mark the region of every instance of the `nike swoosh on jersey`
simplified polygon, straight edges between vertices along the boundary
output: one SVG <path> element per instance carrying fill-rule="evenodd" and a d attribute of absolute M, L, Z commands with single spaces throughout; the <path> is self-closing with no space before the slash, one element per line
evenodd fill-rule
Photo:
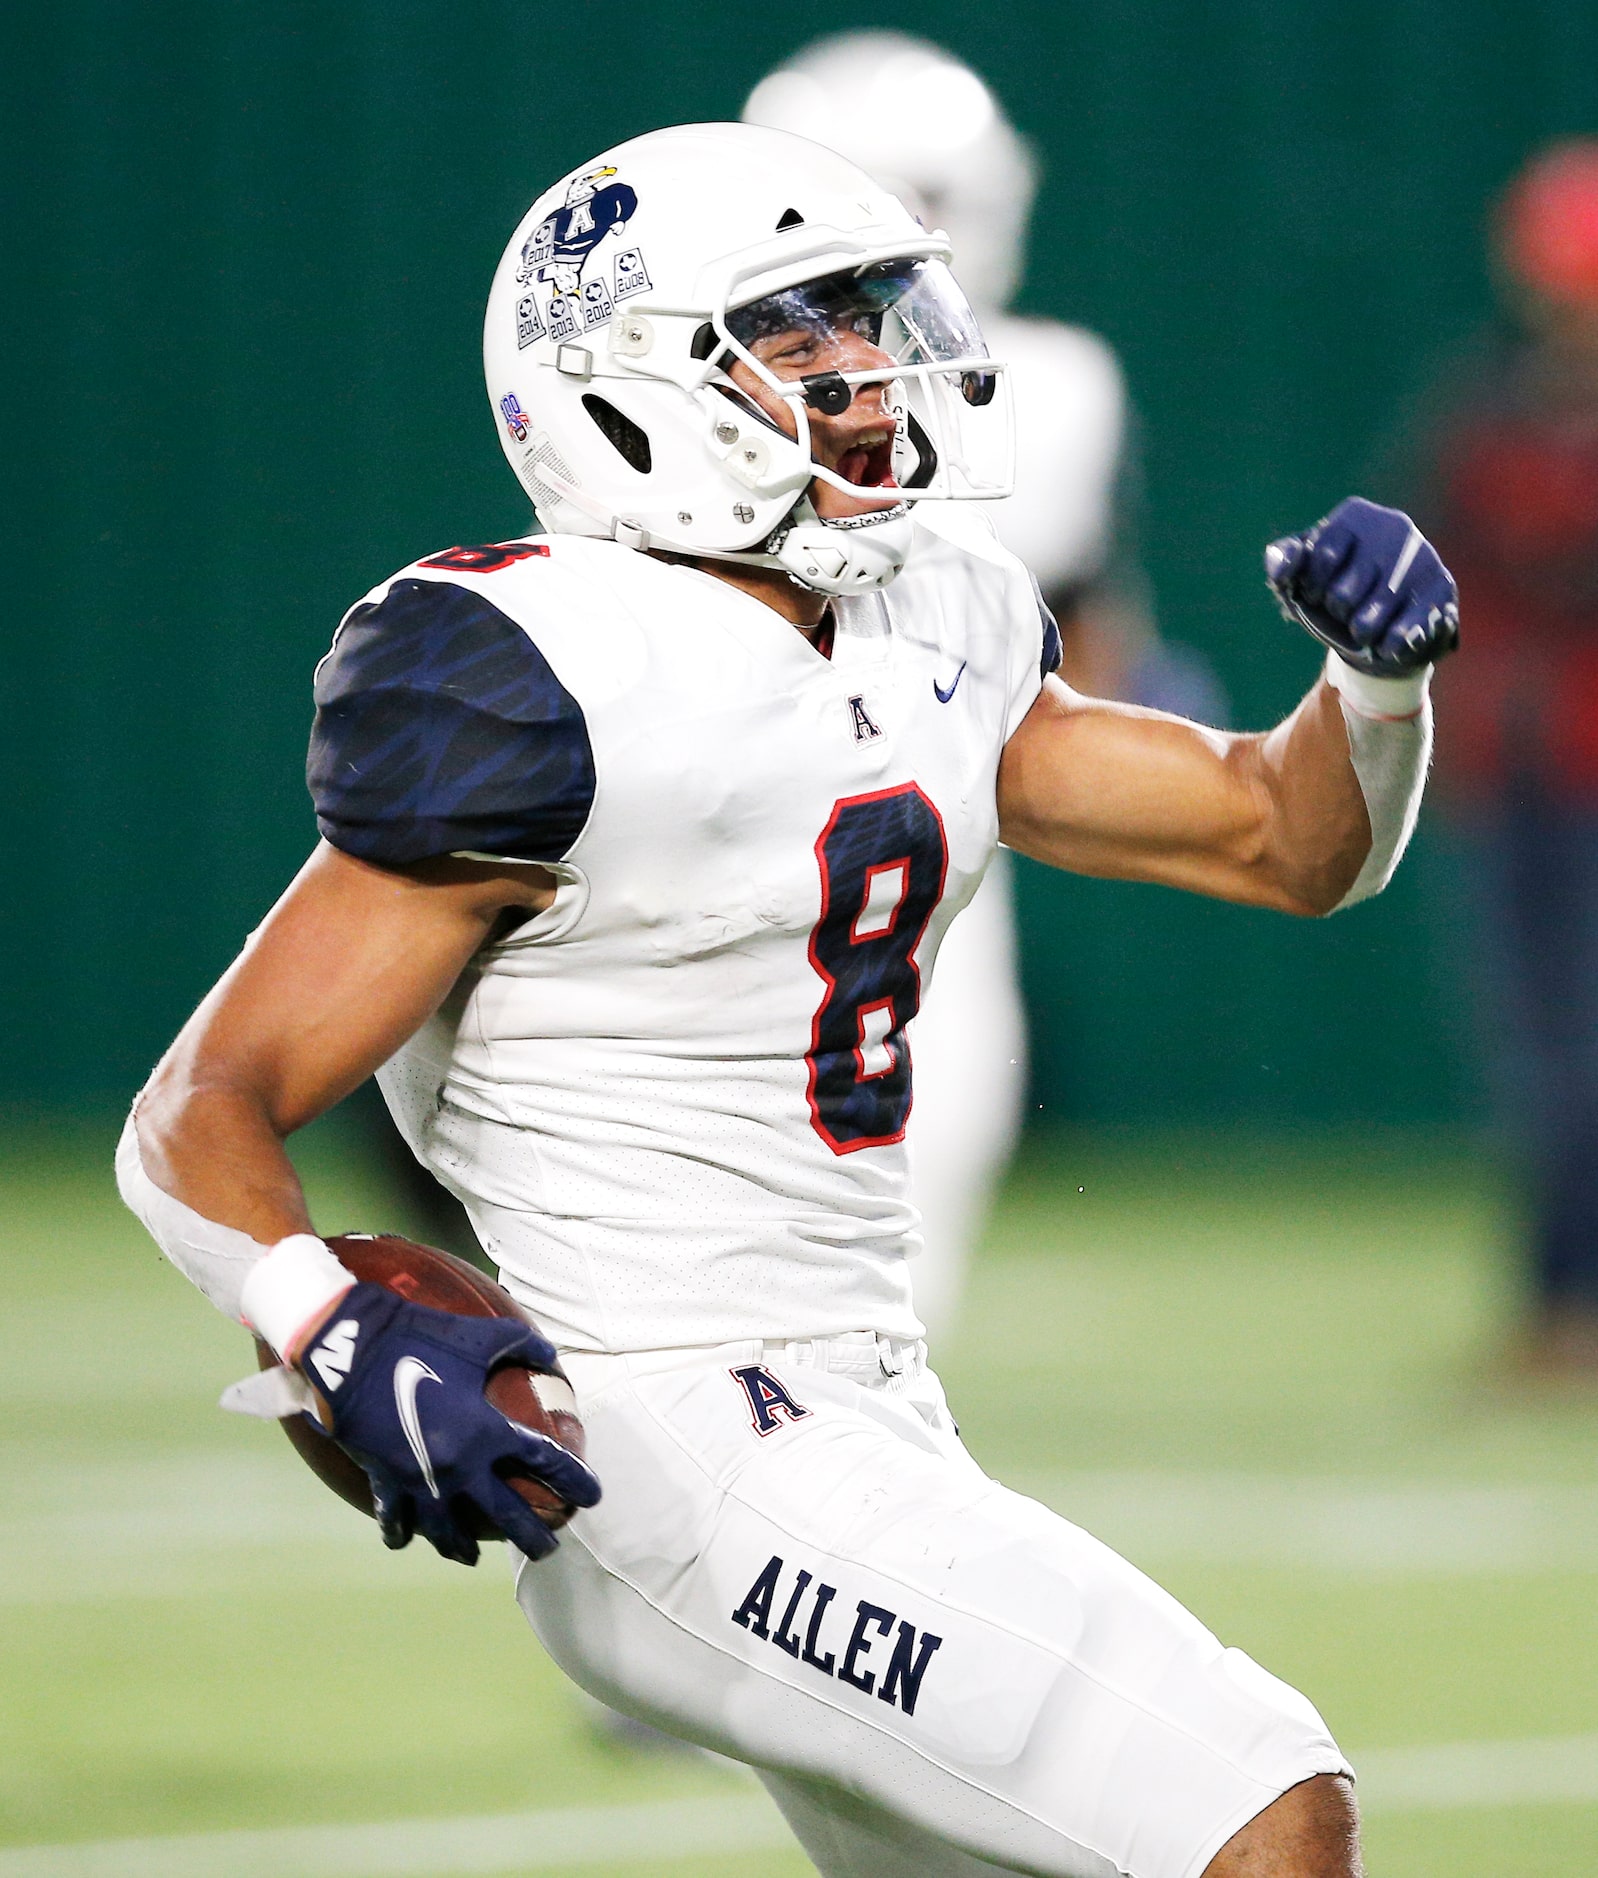
<path fill-rule="evenodd" d="M 933 681 L 934 693 L 940 703 L 946 704 L 951 701 L 963 675 L 967 662 L 963 660 L 961 665 L 947 689 L 940 686 L 935 677 Z"/>
<path fill-rule="evenodd" d="M 422 1472 L 429 1491 L 435 1499 L 440 1498 L 430 1456 L 422 1432 L 415 1399 L 419 1388 L 425 1380 L 442 1381 L 435 1372 L 417 1357 L 405 1356 L 396 1364 L 393 1377 L 393 1390 L 402 1430 Z"/>

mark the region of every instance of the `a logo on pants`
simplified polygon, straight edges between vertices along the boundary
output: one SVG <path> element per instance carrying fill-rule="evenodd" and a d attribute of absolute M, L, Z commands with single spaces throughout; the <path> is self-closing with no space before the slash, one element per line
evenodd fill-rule
<path fill-rule="evenodd" d="M 916 1627 L 886 1608 L 860 1599 L 840 1658 L 835 1648 L 823 1650 L 824 1630 L 840 1643 L 847 1618 L 841 1613 L 829 1619 L 829 1610 L 837 1596 L 837 1587 L 815 1581 L 813 1573 L 799 1568 L 783 1603 L 784 1559 L 773 1555 L 731 1617 L 734 1623 L 825 1677 L 833 1677 L 913 1716 L 924 1676 L 943 1639 Z M 894 1638 L 883 1662 L 883 1639 Z M 773 1628 L 772 1617 L 781 1602 L 782 1615 Z"/>
<path fill-rule="evenodd" d="M 779 1416 L 785 1416 L 790 1424 L 810 1415 L 810 1411 L 796 1402 L 787 1389 L 768 1369 L 761 1365 L 747 1365 L 732 1369 L 730 1373 L 744 1390 L 755 1430 L 761 1436 L 769 1435 L 779 1427 Z"/>

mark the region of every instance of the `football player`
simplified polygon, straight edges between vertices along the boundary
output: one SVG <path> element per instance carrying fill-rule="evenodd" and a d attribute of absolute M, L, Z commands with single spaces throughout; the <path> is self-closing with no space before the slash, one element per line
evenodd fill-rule
<path fill-rule="evenodd" d="M 1015 400 L 1015 490 L 985 510 L 1001 541 L 1032 570 L 1062 633 L 1062 676 L 1080 690 L 1174 709 L 1212 725 L 1227 722 L 1226 702 L 1198 654 L 1164 645 L 1154 627 L 1143 574 L 1131 549 L 1129 410 L 1119 361 L 1103 339 L 1079 326 L 1006 312 L 1019 281 L 1038 168 L 1031 152 L 979 75 L 936 45 L 895 31 L 844 32 L 812 43 L 762 80 L 745 104 L 743 120 L 806 135 L 857 162 L 951 242 L 955 270 L 994 355 L 1005 361 Z M 1013 1145 L 1025 1079 L 1026 1036 L 1019 989 L 1010 858 L 1002 848 L 940 950 L 937 988 L 925 997 L 912 1036 L 917 1096 L 907 1136 L 912 1198 L 921 1216 L 922 1248 L 913 1267 L 915 1307 L 934 1350 L 953 1319 L 992 1186 Z"/>
<path fill-rule="evenodd" d="M 121 1189 L 173 1261 L 316 1388 L 327 1426 L 367 1469 L 388 1543 L 422 1532 L 445 1556 L 474 1560 L 473 1507 L 515 1544 L 518 1599 L 556 1661 L 607 1704 L 754 1765 L 825 1873 L 1349 1877 L 1358 1860 L 1349 1767 L 1314 1709 L 1082 1531 L 986 1477 L 960 1444 L 910 1304 L 903 1137 L 912 1094 L 905 1034 L 948 922 L 974 891 L 998 839 L 1063 868 L 1168 884 L 1297 914 L 1326 914 L 1383 886 L 1413 825 L 1429 746 L 1428 669 L 1456 631 L 1450 578 L 1405 517 L 1355 500 L 1267 553 L 1282 604 L 1329 646 L 1323 677 L 1275 731 L 1232 737 L 1143 709 L 1084 701 L 1054 678 L 1058 632 L 974 505 L 1009 486 L 1004 378 L 947 266 L 948 242 L 841 157 L 782 132 L 718 124 L 653 132 L 599 158 L 632 199 L 583 255 L 579 294 L 535 284 L 558 245 L 569 177 L 537 201 L 511 241 L 490 294 L 485 343 L 490 401 L 506 452 L 550 534 L 426 555 L 351 610 L 318 672 L 309 779 L 324 840 L 154 1072 L 119 1147 Z M 352 1277 L 315 1233 L 283 1139 L 375 1070 L 414 1148 L 463 1201 L 510 1288 L 557 1345 L 578 1397 L 594 1470 L 493 1410 L 482 1385 L 528 1330 L 443 1316 Z M 581 1512 L 562 1546 L 504 1481 L 507 1470 L 536 1476 Z"/>

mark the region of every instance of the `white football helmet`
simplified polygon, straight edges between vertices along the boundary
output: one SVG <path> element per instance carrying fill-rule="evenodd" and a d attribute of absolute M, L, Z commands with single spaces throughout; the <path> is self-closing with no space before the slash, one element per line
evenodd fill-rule
<path fill-rule="evenodd" d="M 928 225 L 947 232 L 962 285 L 982 316 L 1008 305 L 1021 273 L 1027 225 L 1037 182 L 1036 161 L 980 76 L 937 45 L 898 32 L 870 31 L 831 35 L 809 45 L 761 81 L 743 108 L 743 121 L 797 133 L 837 150 L 878 179 Z"/>
<path fill-rule="evenodd" d="M 804 585 L 832 594 L 885 585 L 902 567 L 909 545 L 908 504 L 921 498 L 1000 498 L 1011 489 L 1011 423 L 1003 366 L 989 357 L 969 305 L 946 266 L 950 245 L 851 162 L 798 136 L 751 126 L 711 124 L 659 130 L 618 146 L 546 191 L 523 219 L 499 264 L 487 307 L 484 369 L 502 447 L 547 528 L 691 555 L 783 568 Z M 838 415 L 861 385 L 880 383 L 895 426 L 891 469 L 870 479 L 898 499 L 844 519 L 819 519 L 807 493 L 818 478 L 858 498 L 863 488 L 813 460 L 809 409 Z M 884 368 L 781 379 L 749 349 L 767 335 L 796 328 L 823 333 L 867 330 L 889 359 Z M 738 360 L 793 413 L 792 438 L 736 384 L 726 368 Z"/>

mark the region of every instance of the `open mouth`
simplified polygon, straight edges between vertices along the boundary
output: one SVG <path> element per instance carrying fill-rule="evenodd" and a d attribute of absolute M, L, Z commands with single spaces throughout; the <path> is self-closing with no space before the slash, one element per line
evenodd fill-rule
<path fill-rule="evenodd" d="M 864 439 L 840 455 L 836 464 L 836 473 L 849 483 L 866 488 L 896 488 L 893 470 L 893 437 L 890 431 L 879 438 Z"/>

